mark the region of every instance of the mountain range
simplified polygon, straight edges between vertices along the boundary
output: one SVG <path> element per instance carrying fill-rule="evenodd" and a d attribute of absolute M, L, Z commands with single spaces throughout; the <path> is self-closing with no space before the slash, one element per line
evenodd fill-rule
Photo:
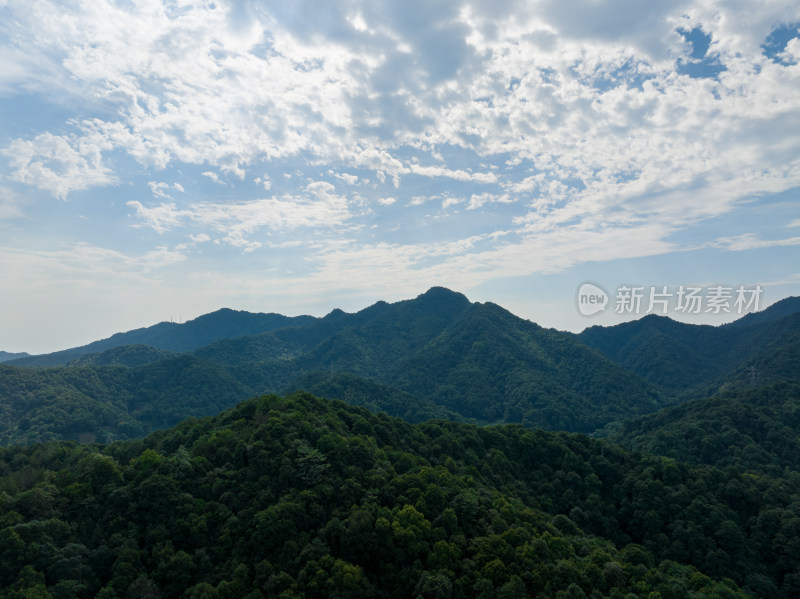
<path fill-rule="evenodd" d="M 31 355 L 25 352 L 21 352 L 11 353 L 13 352 L 0 351 L 0 362 L 4 362 L 19 359 Z"/>
<path fill-rule="evenodd" d="M 660 316 L 652 315 L 611 327 L 589 327 L 580 334 L 579 338 L 614 361 L 661 388 L 674 392 L 693 390 L 695 395 L 710 391 L 728 381 L 742 383 L 742 378 L 733 372 L 754 366 L 754 375 L 763 381 L 778 380 L 797 372 L 797 362 L 785 364 L 776 371 L 775 365 L 767 364 L 780 347 L 797 347 L 797 333 L 800 328 L 800 298 L 790 297 L 775 303 L 766 310 L 746 315 L 732 323 L 716 327 L 704 325 L 689 325 Z"/>
<path fill-rule="evenodd" d="M 795 378 L 800 370 L 800 303 L 796 297 L 784 300 L 761 312 L 722 327 L 690 325 L 653 315 L 612 327 L 590 327 L 578 335 L 543 328 L 491 303 L 473 303 L 461 294 L 434 287 L 417 298 L 393 303 L 380 302 L 353 314 L 335 310 L 321 318 L 220 310 L 182 324 L 165 323 L 116 335 L 79 348 L 7 361 L 0 366 L 0 442 L 8 444 L 56 439 L 109 440 L 137 437 L 178 423 L 182 418 L 209 416 L 254 395 L 302 390 L 364 406 L 415 422 L 435 417 L 480 423 L 520 423 L 526 426 L 589 433 L 688 399 L 713 395 L 718 391 Z"/>
<path fill-rule="evenodd" d="M 54 354 L 22 357 L 0 364 L 0 520 L 0 598 L 162 597 L 166 598 L 361 597 L 400 598 L 480 597 L 789 599 L 800 596 L 800 300 L 793 297 L 721 327 L 687 325 L 654 315 L 612 327 L 590 327 L 578 335 L 540 327 L 491 303 L 473 303 L 461 294 L 437 287 L 412 300 L 376 304 L 351 315 L 338 309 L 321 318 L 219 311 L 182 324 L 164 323 Z"/>

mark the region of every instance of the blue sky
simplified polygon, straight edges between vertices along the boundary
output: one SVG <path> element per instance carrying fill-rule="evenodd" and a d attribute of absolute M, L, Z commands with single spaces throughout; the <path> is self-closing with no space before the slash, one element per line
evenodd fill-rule
<path fill-rule="evenodd" d="M 622 285 L 762 287 L 761 306 L 800 292 L 800 6 L 778 1 L 645 2 L 630 0 L 303 2 L 100 0 L 69 2 L 0 0 L 0 350 L 38 352 L 57 350 L 163 320 L 186 320 L 223 306 L 254 311 L 324 315 L 336 306 L 352 312 L 379 300 L 406 300 L 437 284 L 463 292 L 474 301 L 493 301 L 545 326 L 574 330 L 633 317 L 608 310 L 589 319 L 576 310 L 576 289 L 589 280 L 613 294 Z M 670 315 L 691 322 L 724 322 L 735 314 Z"/>

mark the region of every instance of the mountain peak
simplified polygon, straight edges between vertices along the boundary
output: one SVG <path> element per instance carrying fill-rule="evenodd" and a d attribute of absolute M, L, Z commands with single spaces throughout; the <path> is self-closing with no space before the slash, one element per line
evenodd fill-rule
<path fill-rule="evenodd" d="M 342 316 L 346 316 L 347 313 L 342 310 L 343 309 L 337 308 L 332 309 L 324 318 L 329 319 L 337 318 L 341 318 Z"/>
<path fill-rule="evenodd" d="M 31 355 L 26 352 L 20 352 L 16 353 L 3 351 L 0 351 L 0 362 L 4 362 L 9 361 L 16 359 L 27 357 Z"/>
<path fill-rule="evenodd" d="M 754 312 L 747 314 L 736 320 L 723 326 L 732 327 L 744 327 L 776 320 L 795 313 L 800 312 L 800 297 L 796 296 L 791 296 L 778 301 L 758 312 Z"/>
<path fill-rule="evenodd" d="M 463 306 L 471 303 L 466 296 L 459 292 L 456 292 L 444 287 L 438 286 L 432 287 L 424 293 L 418 296 L 414 301 L 422 301 L 428 303 L 432 302 L 441 303 L 451 303 Z"/>
<path fill-rule="evenodd" d="M 426 298 L 448 297 L 453 298 L 462 298 L 467 299 L 464 295 L 458 292 L 453 291 L 445 287 L 439 286 L 433 286 L 424 293 L 420 295 L 417 299 L 425 297 Z"/>

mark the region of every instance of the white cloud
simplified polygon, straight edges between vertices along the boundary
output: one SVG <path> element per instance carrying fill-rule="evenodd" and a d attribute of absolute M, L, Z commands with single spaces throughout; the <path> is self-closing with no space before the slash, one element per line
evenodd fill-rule
<path fill-rule="evenodd" d="M 509 195 L 510 194 L 501 194 L 483 193 L 481 194 L 472 194 L 467 207 L 468 210 L 478 209 L 488 203 L 510 203 L 513 201 Z"/>
<path fill-rule="evenodd" d="M 442 205 L 442 209 L 445 210 L 451 206 L 457 205 L 463 202 L 461 198 L 452 197 L 448 197 L 443 199 Z"/>
<path fill-rule="evenodd" d="M 743 199 L 800 187 L 800 112 L 798 40 L 790 41 L 776 61 L 764 56 L 761 45 L 776 25 L 800 21 L 800 6 L 769 0 L 756 11 L 748 3 L 711 0 L 657 4 L 627 0 L 529 3 L 521 0 L 403 3 L 329 2 L 323 13 L 304 0 L 281 8 L 247 1 L 118 3 L 107 0 L 80 3 L 10 0 L 2 4 L 0 99 L 12 107 L 33 92 L 68 115 L 5 134 L 0 176 L 20 194 L 28 185 L 64 199 L 75 191 L 111 185 L 138 193 L 119 202 L 138 227 L 148 227 L 166 239 L 171 231 L 213 252 L 211 241 L 251 251 L 260 247 L 302 251 L 285 239 L 302 227 L 324 235 L 331 259 L 306 248 L 303 261 L 319 265 L 314 279 L 329 286 L 357 284 L 356 277 L 335 270 L 349 268 L 367 281 L 395 289 L 418 281 L 483 282 L 493 277 L 558 270 L 586 261 L 648 255 L 682 249 L 664 240 L 680 230 L 735 211 Z M 691 51 L 678 28 L 705 30 L 722 71 L 713 78 L 694 78 L 678 70 Z M 702 240 L 733 250 L 794 242 L 746 237 Z M 447 227 L 430 228 L 431 205 L 464 208 L 446 213 Z M 252 181 L 274 196 L 252 200 Z M 19 214 L 19 202 L 0 204 L 0 214 Z M 485 231 L 475 239 L 475 226 L 488 215 Z"/>
<path fill-rule="evenodd" d="M 116 278 L 137 278 L 181 262 L 187 258 L 184 254 L 164 246 L 158 246 L 152 250 L 137 254 L 128 254 L 82 242 L 56 250 L 23 250 L 14 248 L 0 247 L 0 262 L 9 266 L 8 275 L 10 280 L 18 279 L 26 276 L 35 278 L 42 274 L 42 282 L 55 278 L 60 280 L 97 285 L 102 285 L 102 278 L 110 275 Z"/>
<path fill-rule="evenodd" d="M 498 180 L 494 173 L 471 173 L 460 169 L 454 170 L 436 166 L 424 166 L 413 163 L 408 167 L 408 172 L 422 176 L 434 178 L 439 177 L 451 178 L 460 181 L 480 183 L 494 183 Z"/>
<path fill-rule="evenodd" d="M 736 237 L 731 237 L 719 238 L 713 245 L 735 251 L 740 251 L 772 247 L 783 247 L 787 246 L 800 245 L 800 237 L 767 240 L 758 238 L 756 235 L 747 233 Z"/>
<path fill-rule="evenodd" d="M 253 181 L 257 184 L 259 184 L 266 190 L 264 191 L 269 191 L 272 187 L 272 181 L 268 175 L 264 175 L 263 177 L 258 177 Z"/>
<path fill-rule="evenodd" d="M 180 225 L 184 217 L 189 215 L 188 211 L 178 210 L 175 203 L 171 202 L 167 203 L 163 203 L 154 207 L 146 207 L 141 202 L 133 200 L 126 204 L 135 209 L 137 216 L 144 221 L 144 224 L 150 227 L 160 234 L 170 230 Z M 136 224 L 137 228 L 142 224 Z"/>
<path fill-rule="evenodd" d="M 220 178 L 218 174 L 212 171 L 206 171 L 202 173 L 201 174 L 201 175 L 210 179 L 214 182 L 218 184 L 224 185 L 225 184 Z"/>
<path fill-rule="evenodd" d="M 359 181 L 359 176 L 346 173 L 339 173 L 329 169 L 328 173 L 338 180 L 348 185 L 352 186 L 356 185 Z"/>
<path fill-rule="evenodd" d="M 83 136 L 58 136 L 48 133 L 43 133 L 30 140 L 16 139 L 0 152 L 7 157 L 13 170 L 11 179 L 48 191 L 61 200 L 65 200 L 70 192 L 117 183 L 117 179 L 103 161 L 102 153 L 112 149 L 109 140 L 100 135 L 94 134 Z"/>
<path fill-rule="evenodd" d="M 168 199 L 172 199 L 170 195 L 166 192 L 170 188 L 169 183 L 149 181 L 148 185 L 154 197 Z"/>
<path fill-rule="evenodd" d="M 274 231 L 288 231 L 302 227 L 327 228 L 342 226 L 350 216 L 347 199 L 335 193 L 335 188 L 328 182 L 312 182 L 305 187 L 303 195 L 223 203 L 197 203 L 180 209 L 173 201 L 148 208 L 138 201 L 127 202 L 142 222 L 135 226 L 148 226 L 160 234 L 179 227 L 196 226 L 223 235 L 215 241 L 252 251 L 262 246 L 262 242 L 250 240 L 250 236 L 261 230 Z"/>
<path fill-rule="evenodd" d="M 171 188 L 182 193 L 186 192 L 183 186 L 178 183 L 174 183 L 171 185 L 165 182 L 161 182 L 150 181 L 147 184 L 155 198 L 168 199 L 173 199 L 172 196 L 167 193 Z"/>

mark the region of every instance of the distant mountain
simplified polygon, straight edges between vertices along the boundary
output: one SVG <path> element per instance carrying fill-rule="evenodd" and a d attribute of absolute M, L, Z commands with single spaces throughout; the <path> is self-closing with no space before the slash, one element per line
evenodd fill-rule
<path fill-rule="evenodd" d="M 0 351 L 0 363 L 8 361 L 26 357 L 31 355 L 25 352 L 13 353 L 2 351 Z"/>
<path fill-rule="evenodd" d="M 230 366 L 237 379 L 263 393 L 299 388 L 294 380 L 319 371 L 347 373 L 371 379 L 464 417 L 484 422 L 517 422 L 559 430 L 589 431 L 617 419 L 654 410 L 662 405 L 660 396 L 648 384 L 565 333 L 545 329 L 517 317 L 495 304 L 471 304 L 464 295 L 440 288 L 434 288 L 415 299 L 372 307 L 353 315 L 344 315 L 334 323 L 319 322 L 301 329 L 285 329 L 253 337 L 222 341 L 195 352 L 202 358 Z"/>
<path fill-rule="evenodd" d="M 183 418 L 208 416 L 256 394 L 306 389 L 415 421 L 433 417 L 489 423 L 521 423 L 527 426 L 584 433 L 651 412 L 677 401 L 711 395 L 721 390 L 792 379 L 800 369 L 800 312 L 782 315 L 786 305 L 772 307 L 770 315 L 742 328 L 687 325 L 654 315 L 613 327 L 591 327 L 578 336 L 541 327 L 491 303 L 471 303 L 464 295 L 436 286 L 417 298 L 393 303 L 379 302 L 352 315 L 336 309 L 323 318 L 259 315 L 223 310 L 181 325 L 150 327 L 90 344 L 66 366 L 33 369 L 17 367 L 24 360 L 6 363 L 0 374 L 0 443 L 19 443 L 61 438 L 125 439 L 177 423 Z M 149 344 L 131 344 L 89 353 L 88 349 L 144 336 L 170 347 L 184 347 L 213 338 L 213 343 L 182 353 Z M 222 338 L 218 335 L 252 330 L 259 334 Z"/>
<path fill-rule="evenodd" d="M 457 321 L 423 348 L 399 362 L 383 379 L 404 390 L 467 416 L 484 421 L 515 422 L 557 430 L 590 431 L 604 422 L 621 419 L 635 413 L 647 413 L 661 406 L 661 397 L 642 380 L 565 334 L 519 318 L 494 303 L 471 305 Z"/>
<path fill-rule="evenodd" d="M 648 381 L 674 393 L 711 384 L 721 384 L 733 378 L 735 371 L 777 340 L 800 329 L 800 298 L 788 298 L 759 313 L 748 315 L 732 324 L 718 327 L 680 323 L 665 317 L 649 315 L 637 320 L 610 327 L 593 326 L 578 335 L 579 339 L 617 363 L 638 374 Z"/>
<path fill-rule="evenodd" d="M 414 421 L 435 417 L 493 422 L 516 422 L 553 429 L 587 432 L 632 415 L 652 412 L 663 405 L 661 395 L 638 377 L 589 348 L 569 334 L 544 329 L 493 304 L 472 304 L 464 295 L 441 288 L 434 288 L 416 298 L 391 304 L 381 302 L 351 315 L 337 310 L 322 318 L 250 336 L 219 340 L 191 353 L 175 354 L 151 346 L 130 345 L 82 355 L 63 367 L 36 369 L 9 366 L 0 372 L 0 397 L 7 398 L 0 442 L 13 443 L 91 435 L 101 440 L 137 436 L 144 431 L 171 426 L 186 416 L 207 416 L 255 394 L 293 389 L 309 389 Z"/>
<path fill-rule="evenodd" d="M 800 312 L 800 297 L 788 297 L 774 303 L 762 311 L 750 313 L 732 322 L 721 326 L 732 328 L 738 328 L 745 327 L 756 324 L 760 324 L 777 320 L 784 317 Z"/>
<path fill-rule="evenodd" d="M 227 309 L 221 309 L 212 313 L 204 315 L 184 323 L 163 322 L 149 327 L 116 334 L 108 338 L 79 347 L 41 355 L 25 357 L 12 361 L 15 366 L 57 366 L 67 364 L 89 353 L 99 353 L 109 349 L 129 345 L 147 345 L 155 348 L 177 352 L 187 352 L 225 338 L 246 336 L 273 330 L 288 326 L 300 326 L 314 322 L 316 318 L 309 316 L 289 317 L 273 313 L 265 314 Z"/>
<path fill-rule="evenodd" d="M 384 412 L 400 417 L 409 422 L 414 423 L 432 419 L 444 419 L 461 422 L 464 418 L 456 412 L 420 399 L 396 388 L 378 383 L 373 380 L 346 373 L 324 372 L 317 372 L 297 377 L 286 390 L 287 394 L 301 390 L 334 400 L 340 400 L 350 405 L 364 407 L 374 412 Z"/>
<path fill-rule="evenodd" d="M 777 324 L 786 324 L 785 335 L 773 331 L 771 336 L 759 343 L 757 352 L 751 352 L 752 357 L 741 363 L 725 376 L 715 382 L 714 388 L 724 389 L 729 388 L 740 388 L 758 385 L 770 384 L 781 381 L 800 380 L 800 315 L 795 315 L 779 320 Z"/>
<path fill-rule="evenodd" d="M 190 416 L 198 417 L 214 414 L 251 395 L 252 391 L 240 383 L 224 368 L 188 354 L 181 354 L 150 364 L 134 368 L 108 365 L 43 368 L 22 368 L 0 364 L 0 445 L 37 442 L 58 439 L 69 439 L 106 442 L 118 439 L 140 437 L 154 430 L 173 425 Z"/>

